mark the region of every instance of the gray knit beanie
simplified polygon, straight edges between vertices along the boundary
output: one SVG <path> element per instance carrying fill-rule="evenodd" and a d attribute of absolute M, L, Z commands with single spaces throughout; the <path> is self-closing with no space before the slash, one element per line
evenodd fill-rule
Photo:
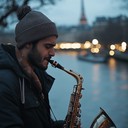
<path fill-rule="evenodd" d="M 50 19 L 40 12 L 36 11 L 32 11 L 30 7 L 29 6 L 25 6 L 21 8 L 20 8 L 18 12 L 17 11 L 17 16 L 19 20 L 19 22 L 16 26 L 15 31 L 15 39 L 17 43 L 17 47 L 19 48 L 26 44 L 27 43 L 33 42 L 50 36 L 54 36 L 58 37 L 56 26 Z"/>

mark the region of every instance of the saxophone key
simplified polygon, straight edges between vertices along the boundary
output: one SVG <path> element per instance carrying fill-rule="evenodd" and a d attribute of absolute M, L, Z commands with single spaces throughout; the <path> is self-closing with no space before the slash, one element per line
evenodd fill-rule
<path fill-rule="evenodd" d="M 79 97 L 80 100 L 82 98 L 82 94 L 80 92 Z"/>

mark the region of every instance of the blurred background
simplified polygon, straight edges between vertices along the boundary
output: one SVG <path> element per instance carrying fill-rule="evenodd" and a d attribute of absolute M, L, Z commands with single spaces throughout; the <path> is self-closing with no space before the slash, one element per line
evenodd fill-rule
<path fill-rule="evenodd" d="M 57 44 L 55 48 L 56 52 L 56 56 L 54 58 L 66 68 L 71 69 L 82 75 L 84 79 L 83 86 L 85 90 L 82 91 L 81 107 L 82 123 L 83 128 L 89 128 L 93 120 L 99 112 L 101 107 L 105 110 L 112 119 L 118 128 L 128 128 L 128 103 L 127 99 L 128 95 L 128 32 L 128 0 L 95 0 L 44 0 L 0 0 L 0 44 L 3 43 L 10 45 L 11 44 L 16 45 L 14 32 L 15 26 L 18 21 L 16 17 L 16 12 L 18 8 L 24 5 L 30 5 L 32 9 L 40 11 L 46 15 L 54 22 L 55 22 L 58 30 L 59 36 L 57 40 Z M 50 93 L 51 105 L 53 109 L 55 115 L 57 119 L 64 119 L 67 113 L 68 106 L 71 93 L 74 85 L 76 85 L 76 81 L 70 76 L 59 70 L 49 66 L 48 72 L 54 76 L 56 80 L 52 89 Z"/>

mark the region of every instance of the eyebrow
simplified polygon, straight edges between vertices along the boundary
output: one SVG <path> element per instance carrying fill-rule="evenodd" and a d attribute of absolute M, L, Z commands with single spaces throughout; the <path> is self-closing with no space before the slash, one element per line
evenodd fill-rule
<path fill-rule="evenodd" d="M 53 43 L 52 42 L 47 42 L 46 44 L 43 45 L 50 45 L 50 46 L 56 46 L 56 43 L 53 42 Z M 54 44 L 53 43 L 54 43 Z"/>

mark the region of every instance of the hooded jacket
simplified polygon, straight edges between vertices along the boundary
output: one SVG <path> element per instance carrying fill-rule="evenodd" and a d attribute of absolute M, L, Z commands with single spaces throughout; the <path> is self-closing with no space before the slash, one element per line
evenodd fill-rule
<path fill-rule="evenodd" d="M 54 81 L 54 78 L 49 75 L 44 71 L 40 70 L 37 68 L 35 68 L 36 73 L 38 76 L 41 82 L 43 88 L 43 92 L 45 96 L 44 100 L 43 101 L 38 98 L 38 94 L 35 88 L 34 88 L 32 80 L 25 75 L 16 58 L 15 51 L 15 47 L 10 45 L 2 45 L 4 44 L 0 45 L 0 128 L 52 128 L 52 123 L 50 115 L 50 107 L 49 102 L 48 93 L 50 90 Z"/>

